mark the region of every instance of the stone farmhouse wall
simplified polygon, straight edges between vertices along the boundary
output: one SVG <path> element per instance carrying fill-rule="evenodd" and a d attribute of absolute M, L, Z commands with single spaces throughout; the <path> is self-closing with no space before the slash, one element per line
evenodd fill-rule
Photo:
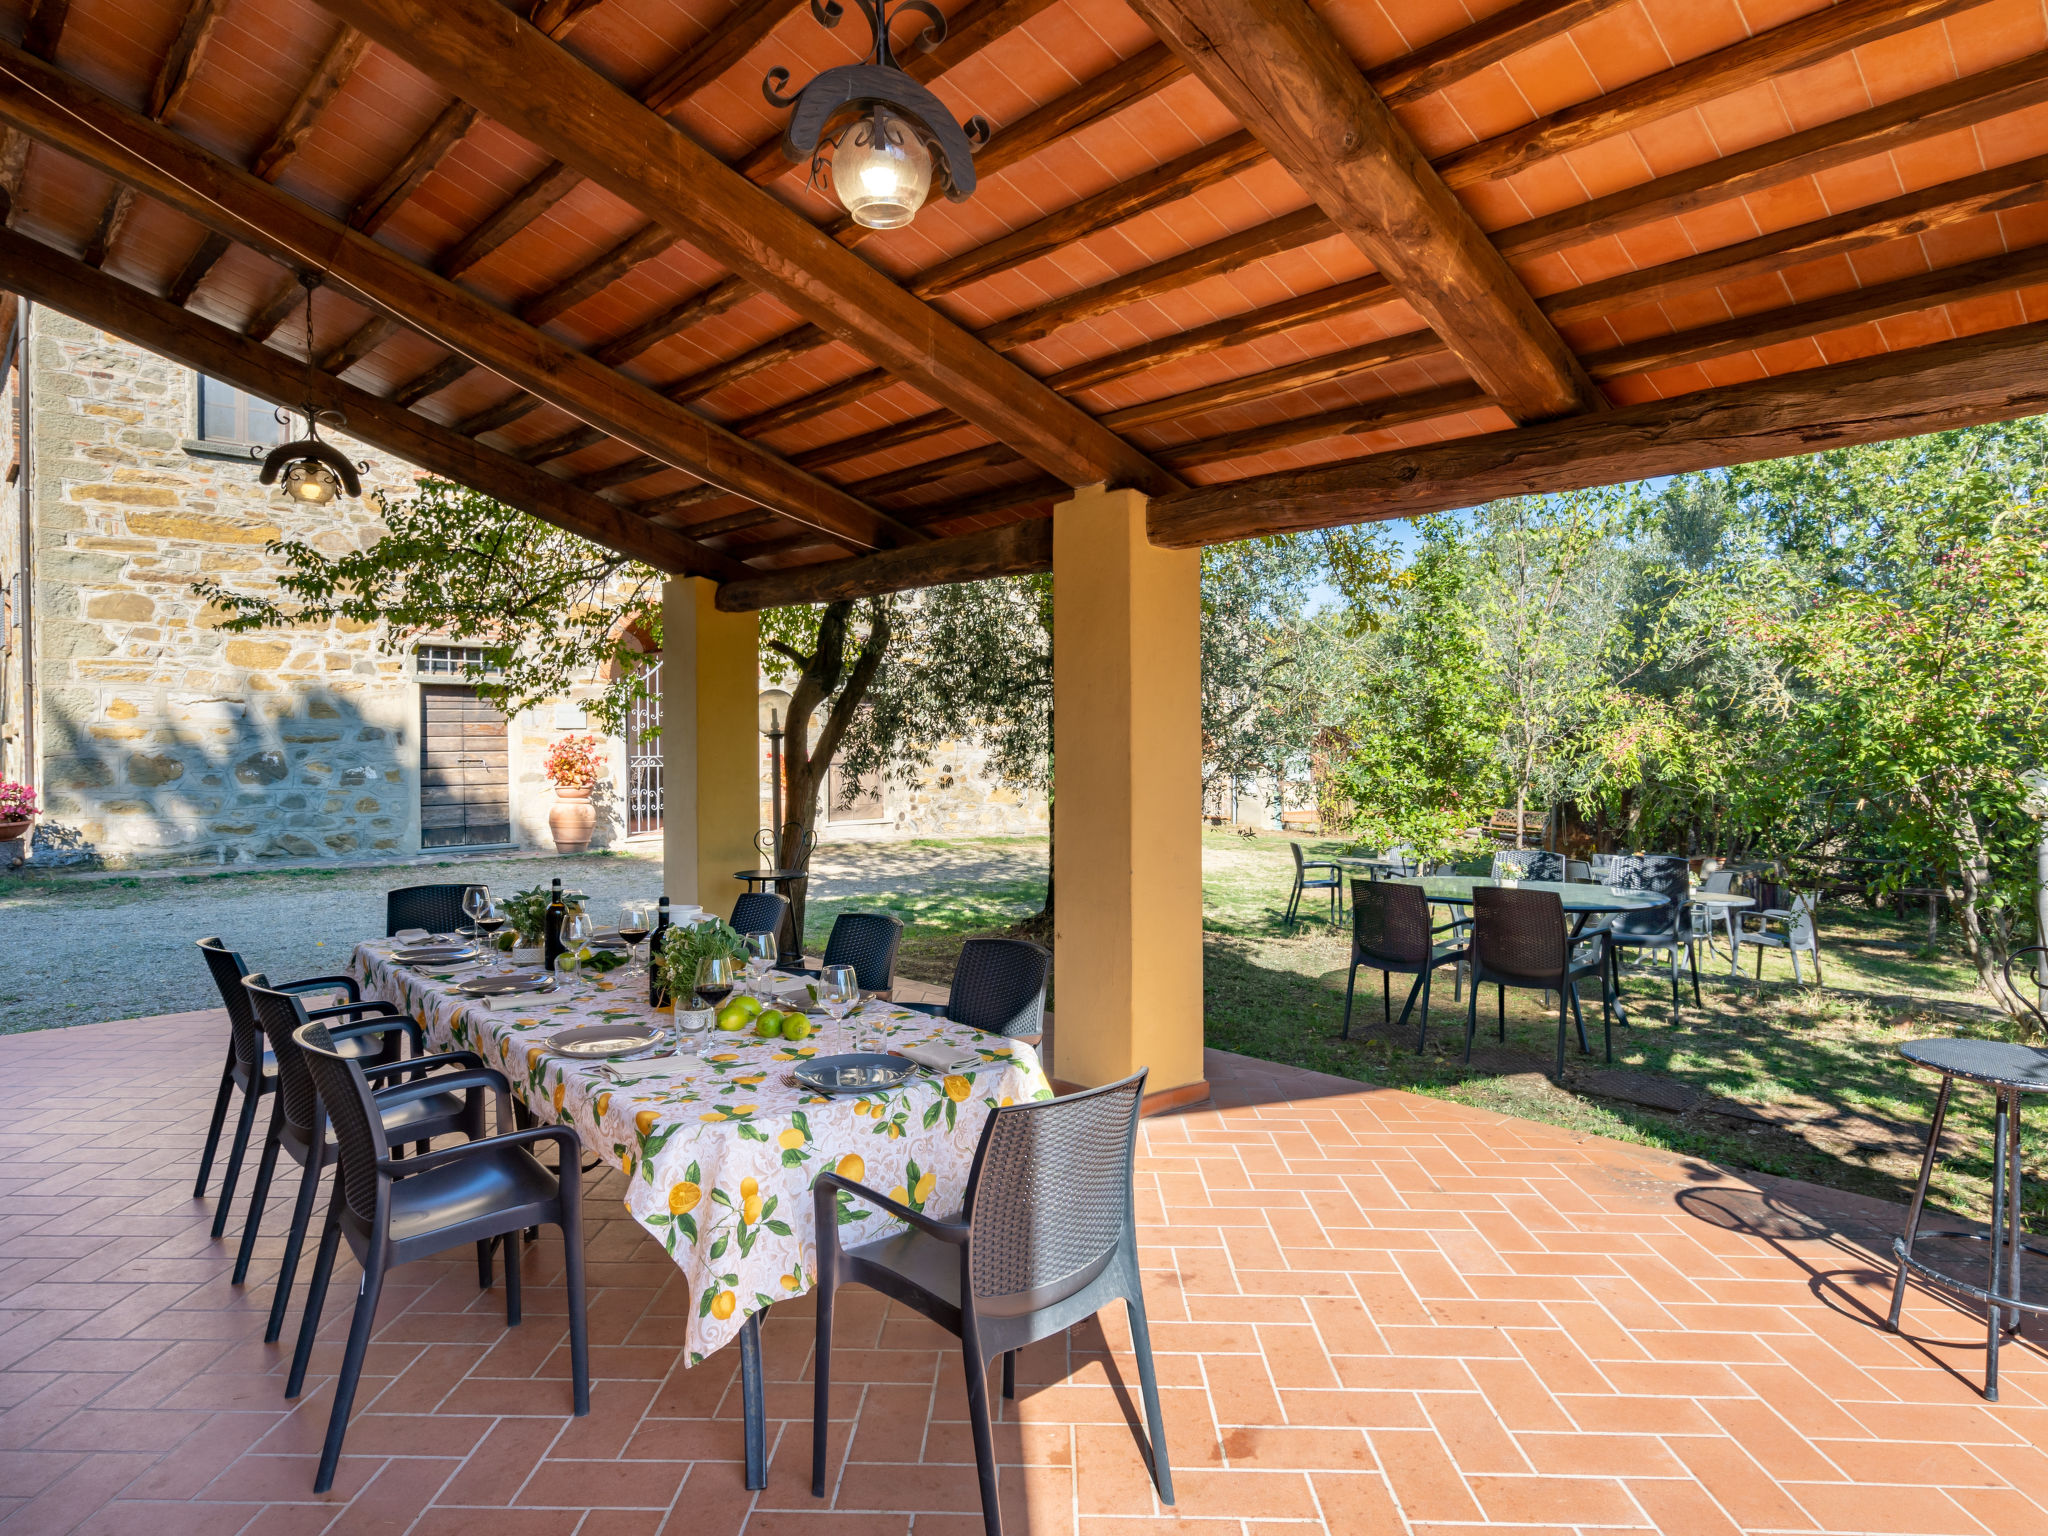
<path fill-rule="evenodd" d="M 382 630 L 344 622 L 232 635 L 191 587 L 204 575 L 244 591 L 274 590 L 279 562 L 265 547 L 282 536 L 335 555 L 370 542 L 382 531 L 369 493 L 408 494 L 415 470 L 335 432 L 350 458 L 366 462 L 365 499 L 312 509 L 288 504 L 257 483 L 259 465 L 244 453 L 200 439 L 197 377 L 190 371 L 37 305 L 28 327 L 29 442 L 14 443 L 16 377 L 0 397 L 0 464 L 18 461 L 16 482 L 0 486 L 0 580 L 7 594 L 7 643 L 0 655 L 0 774 L 33 781 L 44 796 L 36 863 L 89 857 L 112 868 L 406 857 L 420 854 L 420 682 L 415 654 L 386 648 Z M 986 778 L 979 749 L 954 743 L 908 781 L 888 780 L 878 815 L 825 820 L 820 835 L 829 840 L 1044 830 L 1044 802 Z M 573 699 L 529 710 L 508 723 L 513 845 L 551 850 L 546 820 L 554 798 L 540 765 L 559 736 L 587 729 Z M 612 783 L 600 787 L 595 848 L 625 844 L 626 744 L 612 739 Z M 21 578 L 22 476 L 26 476 L 30 575 Z"/>

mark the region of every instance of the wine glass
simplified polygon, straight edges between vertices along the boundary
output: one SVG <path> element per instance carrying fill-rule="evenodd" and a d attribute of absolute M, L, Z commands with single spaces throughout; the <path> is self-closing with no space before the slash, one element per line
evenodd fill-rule
<path fill-rule="evenodd" d="M 746 967 L 747 976 L 758 996 L 760 984 L 773 968 L 777 955 L 777 935 L 770 931 L 756 931 L 745 934 L 743 940 L 747 954 Z"/>
<path fill-rule="evenodd" d="M 859 1002 L 860 994 L 855 967 L 845 964 L 834 964 L 823 967 L 820 972 L 818 988 L 818 1001 L 835 1023 L 843 1022 L 847 1015 Z M 855 1043 L 856 1051 L 861 1047 L 857 1037 Z"/>
<path fill-rule="evenodd" d="M 699 961 L 695 981 L 695 991 L 714 1009 L 720 1008 L 733 991 L 735 979 L 734 959 L 725 953 L 705 954 Z"/>
<path fill-rule="evenodd" d="M 465 888 L 462 899 L 462 909 L 471 920 L 470 935 L 473 940 L 481 933 L 477 923 L 491 905 L 491 895 L 487 886 L 471 885 Z"/>
<path fill-rule="evenodd" d="M 572 983 L 580 979 L 583 963 L 589 952 L 589 942 L 594 932 L 593 922 L 580 908 L 569 912 L 564 918 L 561 931 L 563 950 L 557 961 L 557 970 L 569 977 Z"/>
<path fill-rule="evenodd" d="M 628 948 L 629 962 L 638 960 L 638 946 L 647 939 L 652 930 L 654 919 L 654 910 L 651 904 L 641 901 L 629 901 L 622 905 L 623 916 L 618 931 Z M 644 977 L 652 963 L 651 953 L 641 973 Z"/>
<path fill-rule="evenodd" d="M 496 933 L 505 926 L 507 919 L 502 907 L 485 889 L 484 911 L 474 917 L 474 925 L 484 937 L 487 950 L 482 962 L 485 972 L 497 972 L 504 968 L 495 940 Z"/>

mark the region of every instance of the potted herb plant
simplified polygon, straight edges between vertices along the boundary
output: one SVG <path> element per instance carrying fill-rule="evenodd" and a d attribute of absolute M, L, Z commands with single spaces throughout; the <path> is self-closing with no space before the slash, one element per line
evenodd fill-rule
<path fill-rule="evenodd" d="M 666 931 L 661 952 L 661 961 L 671 981 L 671 994 L 678 999 L 678 1006 L 685 1005 L 694 987 L 700 960 L 708 955 L 724 954 L 737 961 L 744 961 L 746 954 L 744 941 L 739 933 L 721 918 L 707 915 L 690 923 L 673 925 Z"/>
<path fill-rule="evenodd" d="M 543 771 L 555 788 L 556 802 L 549 813 L 549 828 L 558 852 L 573 853 L 587 850 L 597 817 L 591 799 L 593 789 L 608 767 L 603 741 L 593 735 L 570 735 L 557 740 L 548 750 Z"/>
<path fill-rule="evenodd" d="M 546 911 L 552 897 L 552 886 L 537 885 L 503 898 L 500 904 L 507 920 L 506 925 L 494 938 L 500 950 L 509 950 L 514 963 L 539 965 L 542 956 Z M 582 893 L 564 891 L 564 907 L 571 912 L 583 910 L 587 897 Z"/>

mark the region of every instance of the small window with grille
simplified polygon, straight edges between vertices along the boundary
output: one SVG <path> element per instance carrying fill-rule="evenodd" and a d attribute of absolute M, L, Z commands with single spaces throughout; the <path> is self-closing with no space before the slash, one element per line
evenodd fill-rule
<path fill-rule="evenodd" d="M 199 378 L 199 435 L 205 442 L 235 445 L 274 445 L 285 440 L 283 427 L 276 418 L 276 408 L 271 403 L 202 374 Z"/>
<path fill-rule="evenodd" d="M 488 664 L 486 650 L 481 647 L 441 644 L 421 644 L 416 648 L 415 673 L 422 678 L 465 678 L 475 670 L 491 676 L 493 670 Z"/>

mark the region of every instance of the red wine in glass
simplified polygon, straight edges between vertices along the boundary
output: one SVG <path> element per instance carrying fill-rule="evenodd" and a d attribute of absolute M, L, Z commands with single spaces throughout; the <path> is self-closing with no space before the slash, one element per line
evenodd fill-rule
<path fill-rule="evenodd" d="M 733 988 L 731 984 L 703 983 L 696 988 L 697 993 L 714 1009 L 721 1007 L 725 1000 L 731 995 Z"/>

